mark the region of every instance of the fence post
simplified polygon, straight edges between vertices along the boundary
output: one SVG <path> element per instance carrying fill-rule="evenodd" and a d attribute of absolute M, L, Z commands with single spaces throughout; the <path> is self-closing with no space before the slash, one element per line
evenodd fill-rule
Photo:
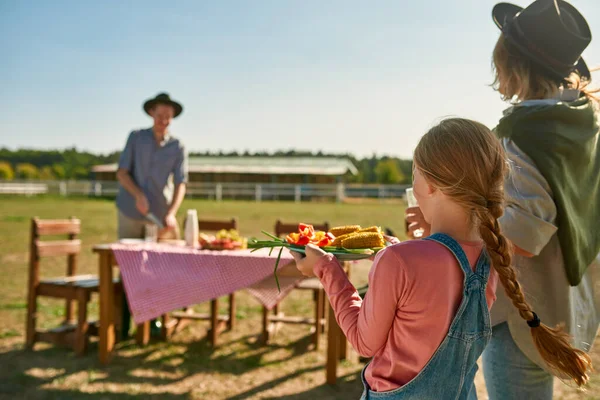
<path fill-rule="evenodd" d="M 96 182 L 94 185 L 94 193 L 96 197 L 97 197 L 101 196 L 102 192 L 102 186 L 100 182 Z"/>
<path fill-rule="evenodd" d="M 301 201 L 301 194 L 302 188 L 301 190 L 301 185 L 295 185 L 294 192 L 294 199 L 296 203 L 300 203 Z"/>
<path fill-rule="evenodd" d="M 61 196 L 66 197 L 67 195 L 67 186 L 66 182 L 62 181 L 59 184 L 59 191 Z"/>
<path fill-rule="evenodd" d="M 337 184 L 336 197 L 336 201 L 339 203 L 343 202 L 345 199 L 345 186 L 343 183 L 339 183 Z"/>
<path fill-rule="evenodd" d="M 255 188 L 255 198 L 256 202 L 260 202 L 262 198 L 262 187 L 259 183 Z"/>
<path fill-rule="evenodd" d="M 217 183 L 215 189 L 215 197 L 216 201 L 222 201 L 222 185 L 221 183 Z"/>
<path fill-rule="evenodd" d="M 378 198 L 380 199 L 385 198 L 386 193 L 385 192 L 385 187 L 383 186 L 379 186 L 378 191 Z"/>

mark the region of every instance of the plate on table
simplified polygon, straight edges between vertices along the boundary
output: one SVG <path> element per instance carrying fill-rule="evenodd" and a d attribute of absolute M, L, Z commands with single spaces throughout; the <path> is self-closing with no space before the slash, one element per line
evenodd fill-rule
<path fill-rule="evenodd" d="M 121 244 L 130 245 L 146 243 L 145 239 L 131 238 L 124 238 L 117 241 Z"/>

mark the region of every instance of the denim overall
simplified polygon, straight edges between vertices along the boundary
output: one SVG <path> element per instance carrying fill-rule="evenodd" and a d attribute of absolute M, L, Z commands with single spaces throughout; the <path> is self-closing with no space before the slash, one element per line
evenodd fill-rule
<path fill-rule="evenodd" d="M 476 392 L 473 382 L 477 367 L 477 361 L 491 337 L 491 326 L 485 292 L 490 270 L 490 265 L 487 253 L 483 251 L 477 262 L 475 272 L 472 270 L 466 255 L 460 245 L 448 235 L 437 233 L 423 239 L 437 242 L 445 246 L 454 254 L 464 273 L 464 291 L 461 303 L 445 338 L 430 360 L 415 378 L 400 388 L 384 392 L 371 391 L 364 377 L 365 368 L 361 373 L 364 389 L 361 399 L 393 399 L 447 400 L 477 399 Z"/>

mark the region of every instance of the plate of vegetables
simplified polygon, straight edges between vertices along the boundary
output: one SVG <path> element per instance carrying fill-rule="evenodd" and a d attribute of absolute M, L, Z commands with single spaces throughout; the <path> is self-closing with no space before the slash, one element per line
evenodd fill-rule
<path fill-rule="evenodd" d="M 213 250 L 234 250 L 247 248 L 247 239 L 240 236 L 236 229 L 226 230 L 224 229 L 217 232 L 214 236 L 205 234 L 203 233 L 199 235 L 199 244 L 202 249 Z"/>
<path fill-rule="evenodd" d="M 319 247 L 324 251 L 333 254 L 339 261 L 346 261 L 370 258 L 389 244 L 385 239 L 380 227 L 376 226 L 363 228 L 359 225 L 348 225 L 331 228 L 328 232 L 320 231 L 315 231 L 312 225 L 300 223 L 297 232 L 290 233 L 283 239 L 264 231 L 261 232 L 269 237 L 269 240 L 250 239 L 247 247 L 256 250 L 263 248 L 270 248 L 272 253 L 274 248 L 279 248 L 279 252 L 275 266 L 275 277 L 279 289 L 279 284 L 276 272 L 283 248 L 304 254 L 306 245 L 313 244 Z"/>

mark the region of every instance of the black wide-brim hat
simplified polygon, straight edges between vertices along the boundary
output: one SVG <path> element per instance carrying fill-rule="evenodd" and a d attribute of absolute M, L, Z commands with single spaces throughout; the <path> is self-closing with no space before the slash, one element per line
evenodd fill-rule
<path fill-rule="evenodd" d="M 524 56 L 531 60 L 545 72 L 561 82 L 576 70 L 583 79 L 591 80 L 590 70 L 581 55 L 591 41 L 591 32 L 589 26 L 581 13 L 570 4 L 562 0 L 536 0 L 525 8 L 509 3 L 500 3 L 495 5 L 492 12 L 492 16 L 495 23 L 501 30 L 506 39 L 510 43 Z"/>
<path fill-rule="evenodd" d="M 172 106 L 174 109 L 174 118 L 181 114 L 183 110 L 182 105 L 175 101 L 171 99 L 167 93 L 160 93 L 154 98 L 148 100 L 144 103 L 143 108 L 146 113 L 150 116 L 150 111 L 155 105 L 160 104 L 164 104 Z"/>

